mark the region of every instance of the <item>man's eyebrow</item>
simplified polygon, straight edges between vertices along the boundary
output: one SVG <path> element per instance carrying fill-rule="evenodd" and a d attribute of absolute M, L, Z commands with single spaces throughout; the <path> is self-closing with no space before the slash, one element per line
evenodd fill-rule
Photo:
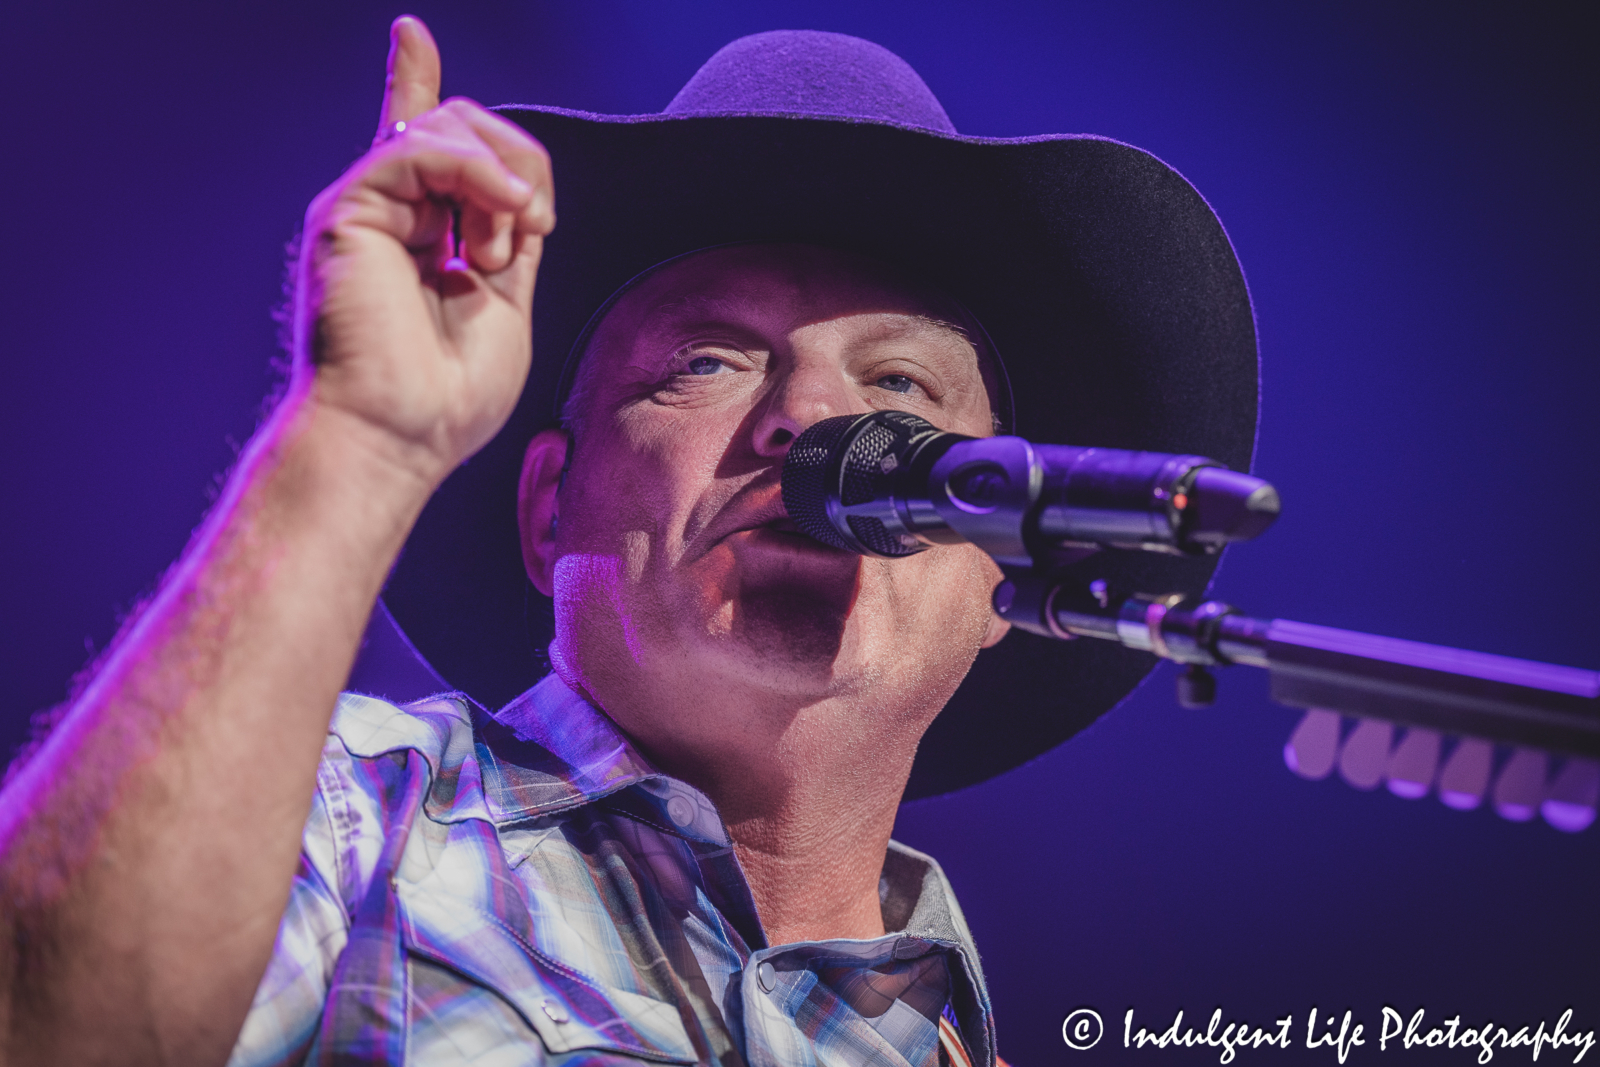
<path fill-rule="evenodd" d="M 969 344 L 977 347 L 976 343 L 967 328 L 956 322 L 930 315 L 920 314 L 913 316 L 915 320 L 924 325 L 941 329 L 956 334 Z"/>
<path fill-rule="evenodd" d="M 939 336 L 957 341 L 969 354 L 975 356 L 981 365 L 984 359 L 980 346 L 975 342 L 968 330 L 958 324 L 939 317 L 925 314 L 910 314 L 898 313 L 892 318 L 876 323 L 858 338 L 858 343 L 873 344 Z"/>
<path fill-rule="evenodd" d="M 904 317 L 902 321 L 882 324 L 881 331 L 886 334 L 895 334 L 918 333 L 930 328 L 936 331 L 954 335 L 976 350 L 976 346 L 968 330 L 959 324 L 936 316 L 925 314 L 912 314 Z"/>

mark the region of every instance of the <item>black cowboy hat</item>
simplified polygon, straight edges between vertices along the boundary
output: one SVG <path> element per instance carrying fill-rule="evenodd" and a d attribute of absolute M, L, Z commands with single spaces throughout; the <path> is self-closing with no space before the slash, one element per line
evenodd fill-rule
<path fill-rule="evenodd" d="M 1244 279 L 1223 227 L 1200 195 L 1175 171 L 1140 149 L 1107 139 L 1080 135 L 997 139 L 958 135 L 932 92 L 904 61 L 871 42 L 832 33 L 781 31 L 743 38 L 718 51 L 660 114 L 613 116 L 526 105 L 498 109 L 546 145 L 559 173 L 559 227 L 547 241 L 534 308 L 534 370 L 506 428 L 444 483 L 420 517 L 383 594 L 395 620 L 441 677 L 491 708 L 507 701 L 545 675 L 553 612 L 524 576 L 515 504 L 521 458 L 529 438 L 554 422 L 576 344 L 592 314 L 632 278 L 671 258 L 706 247 L 749 241 L 800 242 L 859 251 L 937 286 L 960 301 L 986 329 L 1009 377 L 1013 402 L 1005 430 L 1039 441 L 1200 454 L 1247 471 L 1256 429 L 1258 366 L 1253 314 Z M 1126 696 L 1154 666 L 1149 655 L 1093 641 L 1057 642 L 1016 631 L 984 653 L 922 741 L 905 797 L 951 792 L 1013 768 L 1080 731 Z M 1217 560 L 1104 552 L 1077 566 L 1127 589 L 1200 593 Z M 404 683 L 369 683 L 383 648 L 401 648 L 381 608 L 351 685 L 403 698 Z"/>

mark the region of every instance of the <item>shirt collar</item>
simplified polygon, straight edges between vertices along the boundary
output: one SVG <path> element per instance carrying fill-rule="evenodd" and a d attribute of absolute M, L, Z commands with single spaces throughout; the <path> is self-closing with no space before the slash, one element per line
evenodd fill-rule
<path fill-rule="evenodd" d="M 474 726 L 487 806 L 496 824 L 540 817 L 587 804 L 645 780 L 662 777 L 609 719 L 553 673 L 491 716 L 474 709 Z"/>
<path fill-rule="evenodd" d="M 952 947 L 954 962 L 950 998 L 961 1032 L 974 1052 L 974 1063 L 989 1063 L 994 1041 L 992 1012 L 981 964 L 972 935 L 946 876 L 934 858 L 891 840 L 886 857 L 883 875 L 883 912 L 886 928 L 901 939 L 896 955 L 912 956 L 920 944 L 936 943 Z"/>
<path fill-rule="evenodd" d="M 554 814 L 610 797 L 615 805 L 649 804 L 687 836 L 727 849 L 726 830 L 710 800 L 690 786 L 655 769 L 609 719 L 553 673 L 493 715 L 472 711 L 485 803 L 496 824 L 504 824 Z M 982 1063 L 993 1046 L 993 1028 L 985 982 L 972 937 L 948 880 L 933 858 L 891 840 L 881 878 L 886 940 L 896 941 L 896 955 L 918 956 L 936 944 L 953 948 L 957 962 L 952 999 L 964 1033 Z M 635 785 L 642 788 L 615 796 Z"/>
<path fill-rule="evenodd" d="M 610 719 L 553 673 L 491 716 L 472 710 L 486 806 L 495 822 L 501 824 L 549 815 L 591 803 L 639 784 L 640 791 L 611 801 L 627 808 L 641 802 L 660 809 L 660 823 L 675 825 L 679 832 L 717 846 L 729 844 L 715 805 L 697 789 L 654 768 Z M 948 881 L 933 858 L 891 840 L 880 884 L 886 929 L 910 937 L 971 946 L 971 936 Z"/>

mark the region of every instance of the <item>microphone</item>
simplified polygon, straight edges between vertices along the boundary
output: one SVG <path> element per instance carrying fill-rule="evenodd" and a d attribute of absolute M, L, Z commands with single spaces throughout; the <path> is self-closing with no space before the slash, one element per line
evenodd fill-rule
<path fill-rule="evenodd" d="M 1227 543 L 1253 538 L 1270 526 L 1280 511 L 1279 495 L 1269 483 L 1200 456 L 1031 443 L 1014 435 L 980 438 L 941 431 L 922 418 L 897 410 L 827 418 L 806 429 L 791 445 L 782 471 L 782 496 L 789 515 L 804 534 L 831 546 L 869 556 L 903 557 L 942 543 L 972 542 L 1004 565 L 1028 566 L 1072 550 L 1129 549 L 1181 555 L 1213 555 Z"/>

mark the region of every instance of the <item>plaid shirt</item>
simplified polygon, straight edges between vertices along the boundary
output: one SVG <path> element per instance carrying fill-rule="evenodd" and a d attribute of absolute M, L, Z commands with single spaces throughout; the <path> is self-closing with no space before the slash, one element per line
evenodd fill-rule
<path fill-rule="evenodd" d="M 552 675 L 492 718 L 454 694 L 401 707 L 346 693 L 333 716 L 296 878 L 274 952 L 230 1061 L 237 1065 L 296 1063 L 540 1064 L 699 1063 L 730 1065 L 888 1064 L 993 1063 L 993 1023 L 976 951 L 947 881 L 933 859 L 891 842 L 880 885 L 886 937 L 767 946 L 749 889 L 719 814 L 703 793 L 650 767 L 606 718 Z"/>

